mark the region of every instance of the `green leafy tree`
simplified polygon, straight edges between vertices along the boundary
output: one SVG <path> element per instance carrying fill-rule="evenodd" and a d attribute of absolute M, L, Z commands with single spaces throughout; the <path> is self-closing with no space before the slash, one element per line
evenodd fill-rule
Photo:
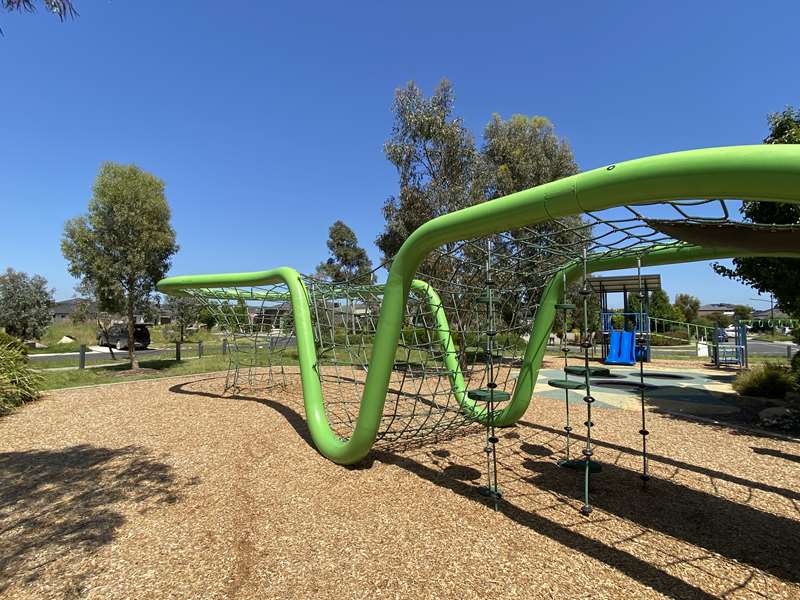
<path fill-rule="evenodd" d="M 679 313 L 683 315 L 683 320 L 690 323 L 695 321 L 697 319 L 700 306 L 700 300 L 696 297 L 687 293 L 678 293 L 675 298 L 674 307 Z"/>
<path fill-rule="evenodd" d="M 751 318 L 753 310 L 752 307 L 745 305 L 735 305 L 734 308 L 734 318 L 741 320 L 746 320 Z"/>
<path fill-rule="evenodd" d="M 538 116 L 513 115 L 510 119 L 504 121 L 499 115 L 494 114 L 484 130 L 484 146 L 482 152 L 490 172 L 488 196 L 493 199 L 569 176 L 577 173 L 578 169 L 571 148 L 566 140 L 558 138 L 553 125 L 546 117 Z"/>
<path fill-rule="evenodd" d="M 485 193 L 488 200 L 537 186 L 578 173 L 578 168 L 568 142 L 557 136 L 553 125 L 547 118 L 540 116 L 513 115 L 510 119 L 504 120 L 495 113 L 484 130 L 481 154 L 485 172 Z M 544 223 L 519 231 L 511 232 L 511 238 L 495 239 L 496 254 L 505 254 L 515 261 L 523 260 L 527 264 L 548 267 L 562 259 L 554 255 L 554 246 L 571 247 L 578 256 L 583 245 L 581 237 L 588 234 L 579 216 L 563 218 L 560 224 Z M 520 290 L 541 288 L 551 276 L 545 274 L 545 268 L 539 271 L 526 269 L 527 273 L 518 273 L 510 287 Z M 530 244 L 531 229 L 541 235 L 536 244 Z M 520 296 L 519 301 L 524 302 L 529 299 Z M 595 321 L 590 315 L 590 324 Z"/>
<path fill-rule="evenodd" d="M 216 316 L 212 310 L 209 307 L 205 306 L 200 310 L 198 317 L 198 322 L 206 326 L 209 331 L 217 324 L 217 320 Z"/>
<path fill-rule="evenodd" d="M 709 314 L 707 318 L 713 325 L 725 328 L 732 324 L 732 318 L 729 316 L 721 312 L 714 312 Z"/>
<path fill-rule="evenodd" d="M 717 263 L 712 266 L 718 274 L 737 280 L 756 289 L 761 293 L 772 293 L 781 309 L 794 316 L 800 317 L 800 259 L 752 257 L 733 258 L 733 268 Z M 740 210 L 745 221 L 766 224 L 800 224 L 800 205 L 769 202 L 743 202 Z M 763 142 L 769 144 L 800 143 L 800 110 L 788 106 L 783 112 L 770 114 L 768 118 L 770 132 Z"/>
<path fill-rule="evenodd" d="M 667 292 L 661 289 L 650 292 L 647 307 L 649 317 L 657 318 L 675 321 L 683 321 L 684 317 L 683 313 L 671 304 Z M 638 312 L 640 309 L 640 299 L 635 295 L 630 295 L 628 303 L 630 312 Z"/>
<path fill-rule="evenodd" d="M 800 144 L 800 109 L 796 109 L 791 106 L 787 106 L 783 111 L 768 115 L 768 122 L 770 129 L 769 135 L 764 139 L 764 143 L 773 144 Z"/>
<path fill-rule="evenodd" d="M 132 368 L 138 368 L 134 344 L 134 315 L 136 307 L 147 300 L 157 281 L 165 275 L 170 265 L 170 258 L 178 249 L 175 239 L 175 233 L 170 223 L 170 210 L 165 197 L 163 181 L 134 165 L 124 165 L 108 162 L 101 166 L 93 187 L 93 194 L 88 207 L 88 214 L 72 219 L 66 223 L 61 245 L 62 252 L 69 264 L 69 271 L 73 276 L 81 278 L 83 287 L 92 289 L 101 311 L 116 312 L 126 315 L 128 324 L 128 351 Z"/>
<path fill-rule="evenodd" d="M 76 303 L 75 308 L 70 316 L 70 320 L 71 322 L 80 324 L 88 322 L 92 314 L 92 306 L 91 301 L 85 299 L 81 299 Z"/>
<path fill-rule="evenodd" d="M 396 167 L 399 177 L 400 188 L 397 196 L 392 196 L 384 203 L 383 214 L 386 222 L 384 230 L 375 241 L 387 261 L 392 259 L 409 235 L 422 224 L 433 218 L 482 201 L 484 193 L 481 176 L 481 162 L 473 136 L 460 119 L 453 116 L 455 93 L 450 81 L 442 80 L 430 98 L 426 98 L 414 82 L 409 82 L 406 87 L 396 91 L 394 102 L 394 123 L 391 135 L 384 147 L 385 156 Z"/>
<path fill-rule="evenodd" d="M 204 307 L 198 299 L 190 296 L 169 296 L 167 300 L 167 307 L 173 319 L 173 322 L 178 331 L 178 341 L 185 342 L 185 329 L 196 324 L 199 320 Z"/>
<path fill-rule="evenodd" d="M 24 340 L 39 338 L 50 323 L 52 318 L 50 310 L 53 300 L 53 290 L 48 288 L 47 280 L 43 277 L 38 275 L 30 276 L 26 273 L 8 268 L 4 275 L 0 275 L 0 327 L 4 327 L 7 333 Z"/>
<path fill-rule="evenodd" d="M 354 283 L 367 284 L 374 284 L 373 266 L 365 250 L 359 246 L 355 233 L 341 220 L 337 220 L 330 228 L 327 244 L 330 254 L 328 259 L 317 266 L 317 276 L 328 281 L 337 282 L 349 281 Z"/>

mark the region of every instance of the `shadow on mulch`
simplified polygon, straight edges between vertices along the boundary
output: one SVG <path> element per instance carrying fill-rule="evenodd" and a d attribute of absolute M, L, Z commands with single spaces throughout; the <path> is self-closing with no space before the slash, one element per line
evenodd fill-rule
<path fill-rule="evenodd" d="M 767 448 L 755 447 L 751 447 L 754 453 L 762 455 L 767 455 L 787 460 L 788 461 L 800 463 L 800 455 L 797 455 L 783 452 L 778 450 Z"/>
<path fill-rule="evenodd" d="M 797 427 L 773 431 L 764 427 L 761 420 L 760 413 L 763 409 L 778 406 L 777 402 L 773 400 L 739 395 L 735 393 L 719 392 L 709 392 L 717 402 L 735 407 L 738 411 L 733 413 L 723 412 L 718 413 L 702 411 L 695 415 L 689 408 L 686 413 L 677 412 L 670 403 L 670 398 L 680 393 L 680 388 L 671 389 L 663 386 L 658 388 L 660 393 L 670 396 L 663 399 L 652 395 L 646 397 L 646 404 L 656 413 L 671 419 L 689 421 L 701 425 L 716 428 L 731 426 L 729 431 L 730 435 L 743 435 L 780 440 L 784 440 L 789 436 L 800 436 L 800 428 Z M 687 407 L 693 403 L 700 406 L 708 403 L 701 399 L 689 399 L 681 399 Z M 746 427 L 746 432 L 735 427 Z"/>
<path fill-rule="evenodd" d="M 800 565 L 791 560 L 800 531 L 800 523 L 674 483 L 668 480 L 653 480 L 642 490 L 638 472 L 612 465 L 604 465 L 603 475 L 593 479 L 593 504 L 604 511 L 652 530 L 661 532 L 793 582 L 800 581 Z M 617 547 L 610 546 L 517 505 L 507 497 L 498 503 L 498 510 L 508 518 L 575 551 L 581 552 L 668 596 L 692 599 L 710 599 L 714 596 Z M 433 450 L 431 456 L 448 461 L 444 466 L 431 467 L 401 453 L 374 449 L 368 458 L 354 468 L 369 468 L 375 460 L 407 470 L 423 479 L 477 503 L 488 504 L 476 491 L 482 472 L 483 464 L 458 464 L 451 460 L 452 452 L 443 449 Z M 523 436 L 512 430 L 503 435 L 530 457 L 522 461 L 522 467 L 531 472 L 518 479 L 517 484 L 532 484 L 565 497 L 576 497 L 579 477 L 574 473 L 559 469 L 552 460 L 539 459 L 553 453 L 547 447 L 522 441 Z M 798 493 L 652 454 L 651 460 L 796 499 L 800 498 Z M 313 446 L 305 420 L 295 409 L 274 400 L 239 396 L 238 398 L 257 402 L 276 410 L 305 441 Z M 180 384 L 169 389 L 176 393 L 224 398 L 217 394 L 189 391 Z M 520 421 L 522 433 L 527 428 L 561 435 L 559 430 Z M 600 442 L 599 445 L 631 453 L 635 450 Z M 620 489 L 631 490 L 622 495 Z"/>
<path fill-rule="evenodd" d="M 800 491 L 780 487 L 761 482 L 754 481 L 733 474 L 707 468 L 682 461 L 666 456 L 648 452 L 649 461 L 662 464 L 735 484 L 769 493 L 777 494 L 795 502 L 800 502 Z M 631 455 L 639 456 L 639 450 L 593 438 L 592 443 L 596 446 Z M 564 435 L 562 430 L 526 421 L 518 421 L 517 426 L 525 428 L 529 428 L 560 437 Z M 573 440 L 584 443 L 586 438 L 579 433 L 573 431 L 572 436 Z M 696 421 L 692 423 L 702 423 Z"/>
<path fill-rule="evenodd" d="M 12 575 L 29 583 L 37 580 L 42 570 L 55 561 L 72 558 L 79 552 L 91 552 L 114 540 L 117 530 L 125 523 L 125 516 L 114 507 L 120 503 L 173 504 L 179 499 L 172 467 L 155 459 L 143 448 L 136 446 L 113 448 L 80 445 L 56 450 L 36 450 L 0 453 L 0 594 L 9 586 Z M 74 593 L 80 594 L 81 582 L 77 580 L 72 583 Z"/>
<path fill-rule="evenodd" d="M 653 478 L 644 486 L 640 480 L 638 471 L 603 462 L 603 472 L 592 479 L 591 503 L 594 507 L 643 527 L 712 551 L 720 555 L 754 567 L 787 581 L 800 582 L 800 567 L 795 559 L 796 551 L 796 540 L 800 538 L 800 522 L 681 485 L 667 479 Z M 581 497 L 583 474 L 564 470 L 554 466 L 553 461 L 527 460 L 523 466 L 532 473 L 523 479 L 539 488 L 565 496 Z"/>

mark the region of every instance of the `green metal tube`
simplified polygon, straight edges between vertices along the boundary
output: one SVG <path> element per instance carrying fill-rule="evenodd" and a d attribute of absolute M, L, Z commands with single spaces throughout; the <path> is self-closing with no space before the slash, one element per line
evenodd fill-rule
<path fill-rule="evenodd" d="M 795 145 L 759 145 L 696 150 L 649 157 L 597 169 L 438 217 L 418 228 L 405 242 L 393 261 L 386 284 L 358 419 L 352 437 L 344 442 L 335 436 L 326 420 L 314 353 L 313 335 L 305 288 L 297 272 L 287 268 L 268 271 L 275 280 L 263 280 L 264 272 L 225 275 L 168 278 L 159 282 L 159 289 L 168 293 L 186 286 L 213 287 L 254 285 L 284 281 L 289 288 L 295 315 L 306 411 L 313 439 L 321 453 L 339 463 L 354 463 L 365 457 L 374 441 L 380 420 L 404 317 L 405 305 L 417 267 L 433 249 L 447 243 L 484 236 L 561 217 L 635 203 L 664 201 L 691 198 L 732 198 L 800 203 L 800 148 Z M 504 423 L 509 424 L 520 416 L 528 406 L 535 382 L 533 363 L 537 373 L 544 350 L 539 348 L 552 323 L 553 311 L 548 306 L 551 298 L 557 298 L 556 283 L 547 289 L 526 351 L 521 375 L 511 403 L 502 414 Z M 660 253 L 648 251 L 643 257 L 643 265 L 662 264 L 742 255 L 733 251 L 710 251 L 691 246 L 678 246 Z M 611 256 L 598 259 L 593 271 L 627 268 L 626 257 Z"/>

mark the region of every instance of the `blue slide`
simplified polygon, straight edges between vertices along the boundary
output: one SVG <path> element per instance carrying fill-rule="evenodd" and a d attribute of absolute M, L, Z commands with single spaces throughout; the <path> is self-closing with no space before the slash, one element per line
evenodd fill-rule
<path fill-rule="evenodd" d="M 605 360 L 605 364 L 624 365 L 632 365 L 636 364 L 635 351 L 635 331 L 616 330 L 612 329 L 610 333 L 608 355 Z"/>

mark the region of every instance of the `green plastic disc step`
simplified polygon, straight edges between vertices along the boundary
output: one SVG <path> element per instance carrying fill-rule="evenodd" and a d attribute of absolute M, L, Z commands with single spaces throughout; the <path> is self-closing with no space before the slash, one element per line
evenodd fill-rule
<path fill-rule="evenodd" d="M 564 379 L 563 380 L 559 379 L 559 380 L 552 379 L 548 381 L 548 385 L 555 388 L 571 390 L 576 390 L 585 389 L 585 383 L 576 380 Z"/>
<path fill-rule="evenodd" d="M 560 303 L 562 304 L 557 304 L 556 303 L 555 308 L 561 310 L 573 310 L 577 309 L 575 304 L 565 303 Z"/>
<path fill-rule="evenodd" d="M 583 472 L 586 469 L 585 460 L 581 459 L 573 459 L 569 460 L 562 460 L 558 462 L 558 466 Z M 589 463 L 589 470 L 590 474 L 598 473 L 602 471 L 602 465 L 596 461 L 590 460 Z"/>
<path fill-rule="evenodd" d="M 510 394 L 506 392 L 496 389 L 492 390 L 484 388 L 481 389 L 468 390 L 468 398 L 478 401 L 487 402 L 489 401 L 491 393 L 493 392 L 493 398 L 494 402 L 499 402 L 508 401 L 510 398 Z"/>
<path fill-rule="evenodd" d="M 610 370 L 604 367 L 590 366 L 588 370 L 590 377 L 599 377 L 610 376 Z M 568 366 L 564 369 L 567 374 L 582 376 L 587 372 L 587 367 L 583 366 L 579 366 Z"/>

